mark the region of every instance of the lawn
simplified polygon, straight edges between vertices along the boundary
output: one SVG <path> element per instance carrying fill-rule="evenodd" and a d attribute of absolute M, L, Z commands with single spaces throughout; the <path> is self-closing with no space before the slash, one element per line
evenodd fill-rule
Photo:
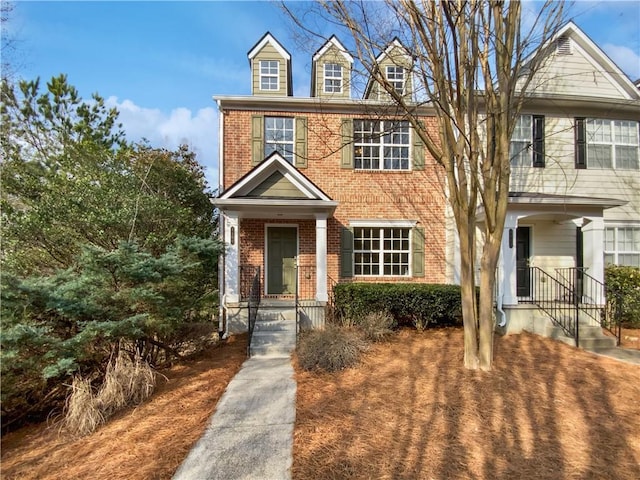
<path fill-rule="evenodd" d="M 496 338 L 495 369 L 492 373 L 471 372 L 462 368 L 462 332 L 456 329 L 399 332 L 390 343 L 376 345 L 367 352 L 358 367 L 330 375 L 297 371 L 298 388 L 293 473 L 295 479 L 399 478 L 404 479 L 579 479 L 640 479 L 640 368 L 590 354 L 550 340 L 528 334 Z M 60 435 L 56 426 L 34 425 L 2 437 L 2 479 L 87 480 L 169 479 L 203 431 L 225 387 L 245 359 L 246 337 L 233 338 L 202 356 L 163 372 L 168 379 L 159 378 L 157 391 L 146 404 L 121 413 L 95 433 L 79 440 Z"/>
<path fill-rule="evenodd" d="M 527 334 L 496 338 L 494 371 L 488 374 L 463 369 L 462 331 L 458 329 L 424 331 L 402 331 L 388 344 L 376 345 L 366 354 L 358 367 L 334 375 L 297 371 L 298 388 L 293 473 L 294 479 L 610 479 L 639 479 L 640 475 L 640 367 L 614 361 L 538 336 Z"/>

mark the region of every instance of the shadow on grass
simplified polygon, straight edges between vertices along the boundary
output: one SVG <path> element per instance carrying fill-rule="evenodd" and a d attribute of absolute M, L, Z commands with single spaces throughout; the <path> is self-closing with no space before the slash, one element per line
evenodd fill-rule
<path fill-rule="evenodd" d="M 294 452 L 294 478 L 393 478 L 456 479 L 533 478 L 540 479 L 593 478 L 640 479 L 640 368 L 603 359 L 563 344 L 529 334 L 496 338 L 494 371 L 487 373 L 463 369 L 462 331 L 450 329 L 423 333 L 402 332 L 388 345 L 376 346 L 364 357 L 360 367 L 332 375 L 299 372 L 297 417 Z"/>

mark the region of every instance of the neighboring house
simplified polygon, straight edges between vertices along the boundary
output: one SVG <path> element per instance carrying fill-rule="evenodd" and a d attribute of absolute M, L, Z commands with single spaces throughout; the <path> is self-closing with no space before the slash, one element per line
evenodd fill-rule
<path fill-rule="evenodd" d="M 334 283 L 352 281 L 454 283 L 458 277 L 456 237 L 446 203 L 442 173 L 407 122 L 398 117 L 388 97 L 373 80 L 367 83 L 364 100 L 352 98 L 351 82 L 352 57 L 334 35 L 312 56 L 311 95 L 305 98 L 292 96 L 291 55 L 269 32 L 249 52 L 252 94 L 247 96 L 219 96 L 220 174 L 219 196 L 214 202 L 221 212 L 221 230 L 228 251 L 222 260 L 220 286 L 225 323 L 230 332 L 246 330 L 248 292 L 257 272 L 263 301 L 288 304 L 298 295 L 308 324 L 319 327 L 324 321 L 324 308 Z M 558 34 L 556 49 L 535 79 L 512 139 L 512 192 L 505 228 L 497 292 L 500 322 L 515 332 L 528 327 L 535 290 L 542 281 L 534 266 L 552 277 L 575 275 L 561 268 L 580 268 L 580 289 L 587 277 L 602 282 L 605 262 L 636 264 L 640 263 L 640 173 L 638 155 L 638 119 L 640 115 L 640 90 L 571 22 Z M 412 96 L 411 57 L 396 38 L 378 55 L 379 70 L 401 95 Z M 425 106 L 418 109 L 426 128 L 437 128 L 433 110 Z M 581 291 L 595 297 L 602 293 Z"/>

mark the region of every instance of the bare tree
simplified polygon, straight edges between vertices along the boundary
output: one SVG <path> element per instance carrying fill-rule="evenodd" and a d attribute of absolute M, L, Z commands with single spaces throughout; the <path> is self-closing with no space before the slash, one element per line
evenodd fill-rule
<path fill-rule="evenodd" d="M 524 28 L 520 1 L 443 0 L 388 0 L 384 3 L 360 1 L 318 2 L 312 7 L 282 6 L 302 31 L 319 34 L 309 25 L 320 17 L 349 34 L 354 53 L 366 75 L 382 87 L 398 110 L 411 124 L 436 162 L 442 166 L 446 180 L 446 192 L 459 237 L 460 253 L 460 269 L 464 330 L 464 363 L 467 368 L 491 370 L 493 358 L 493 336 L 495 325 L 493 308 L 495 277 L 508 202 L 510 171 L 510 139 L 531 79 L 545 57 L 550 39 L 560 26 L 563 15 L 563 2 L 549 0 L 533 16 L 527 18 L 528 27 Z M 413 58 L 414 98 L 409 99 L 396 90 L 377 63 L 378 53 L 397 36 Z M 438 130 L 426 128 L 418 115 L 418 106 L 431 105 L 436 114 Z M 476 295 L 475 265 L 479 261 L 479 302 Z"/>

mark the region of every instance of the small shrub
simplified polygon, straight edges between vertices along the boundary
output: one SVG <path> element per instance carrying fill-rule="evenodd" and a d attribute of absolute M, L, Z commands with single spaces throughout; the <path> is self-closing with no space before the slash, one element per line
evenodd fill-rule
<path fill-rule="evenodd" d="M 640 269 L 634 267 L 610 265 L 606 267 L 605 274 L 605 281 L 607 288 L 607 301 L 609 309 L 616 310 L 623 325 L 628 328 L 640 328 Z"/>
<path fill-rule="evenodd" d="M 365 338 L 370 341 L 379 342 L 387 340 L 393 332 L 393 331 L 396 326 L 396 321 L 392 315 L 385 311 L 380 311 L 367 314 L 361 321 L 359 325 L 364 334 Z"/>
<path fill-rule="evenodd" d="M 297 348 L 297 356 L 301 367 L 306 370 L 321 370 L 332 372 L 353 366 L 357 363 L 360 353 L 366 348 L 366 344 L 357 330 L 327 325 L 324 330 L 314 330 L 307 333 L 302 337 Z"/>

